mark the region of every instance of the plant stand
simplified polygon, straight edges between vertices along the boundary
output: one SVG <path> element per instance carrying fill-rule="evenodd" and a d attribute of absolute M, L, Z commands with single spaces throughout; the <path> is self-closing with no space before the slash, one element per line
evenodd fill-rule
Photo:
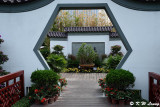
<path fill-rule="evenodd" d="M 82 69 L 93 68 L 95 64 L 80 64 L 80 66 Z"/>
<path fill-rule="evenodd" d="M 54 102 L 55 97 L 52 97 L 51 99 L 50 97 L 48 103 L 51 104 Z"/>

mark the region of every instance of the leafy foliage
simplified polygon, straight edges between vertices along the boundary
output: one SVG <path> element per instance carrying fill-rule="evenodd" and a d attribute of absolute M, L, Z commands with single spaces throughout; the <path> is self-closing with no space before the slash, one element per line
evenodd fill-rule
<path fill-rule="evenodd" d="M 82 43 L 82 44 L 78 51 L 77 56 L 80 62 L 80 64 L 93 64 L 95 60 L 97 54 L 96 53 L 93 48 L 85 43 Z"/>
<path fill-rule="evenodd" d="M 58 73 L 62 71 L 67 65 L 67 62 L 65 58 L 64 57 L 64 56 L 56 54 L 51 54 L 47 57 L 47 61 L 49 65 L 51 68 L 52 69 L 56 72 L 58 72 Z"/>
<path fill-rule="evenodd" d="M 121 47 L 120 45 L 114 45 L 116 46 L 112 46 L 111 49 L 111 54 L 110 52 L 109 56 L 113 55 L 111 56 L 115 56 L 118 55 L 123 56 L 123 53 L 121 51 L 120 53 Z"/>
<path fill-rule="evenodd" d="M 79 66 L 79 62 L 77 58 L 75 58 L 77 57 L 71 54 L 69 54 L 68 57 L 67 61 L 68 63 L 67 68 L 75 68 Z"/>
<path fill-rule="evenodd" d="M 118 65 L 122 58 L 120 55 L 115 55 L 117 56 L 109 56 L 109 58 L 103 60 L 103 67 L 106 69 L 116 69 L 117 65 Z"/>
<path fill-rule="evenodd" d="M 40 51 L 44 58 L 47 59 L 48 55 L 49 57 L 50 51 L 49 47 L 44 46 L 46 47 L 40 49 Z"/>
<path fill-rule="evenodd" d="M 26 97 L 24 97 L 18 101 L 13 105 L 11 106 L 14 107 L 30 107 L 30 101 L 27 95 Z"/>
<path fill-rule="evenodd" d="M 126 70 L 120 69 L 118 70 L 111 70 L 106 76 L 106 82 L 107 86 L 117 89 L 122 90 L 124 90 L 130 87 L 133 87 L 134 85 L 135 79 L 134 75 L 130 72 Z"/>
<path fill-rule="evenodd" d="M 43 86 L 47 86 L 52 85 L 52 86 L 56 84 L 57 84 L 59 77 L 60 79 L 59 75 L 51 70 L 37 70 L 33 72 L 32 71 L 31 77 L 31 81 L 37 85 L 39 87 Z"/>
<path fill-rule="evenodd" d="M 56 54 L 63 55 L 63 52 L 62 51 L 64 47 L 60 45 L 57 45 L 53 47 L 54 51 L 51 53 Z"/>

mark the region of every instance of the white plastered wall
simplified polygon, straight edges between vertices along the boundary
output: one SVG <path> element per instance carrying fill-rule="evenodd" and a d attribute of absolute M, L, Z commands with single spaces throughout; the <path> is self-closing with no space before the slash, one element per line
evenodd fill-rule
<path fill-rule="evenodd" d="M 64 47 L 63 52 L 65 56 L 68 56 L 68 54 L 72 54 L 72 43 L 75 42 L 104 42 L 105 44 L 105 54 L 107 54 L 108 55 L 111 51 L 111 46 L 118 45 L 120 45 L 122 49 L 121 48 L 121 52 L 123 52 L 123 54 L 126 54 L 126 50 L 122 42 L 120 41 L 122 40 L 111 40 L 110 42 L 109 35 L 101 33 L 68 33 L 68 39 L 67 37 L 64 41 L 64 38 L 51 38 L 50 41 L 50 46 L 51 52 L 53 51 L 52 47 L 54 47 L 56 45 L 60 45 Z"/>
<path fill-rule="evenodd" d="M 124 34 L 126 38 L 132 47 L 133 51 L 127 60 L 124 64 L 122 68 L 129 70 L 135 75 L 136 79 L 135 85 L 135 89 L 141 89 L 143 98 L 148 99 L 148 72 L 155 72 L 160 73 L 160 57 L 159 59 L 160 53 L 160 42 L 159 44 L 160 38 L 160 11 L 154 12 L 150 12 L 138 11 L 125 8 L 116 4 L 110 0 L 81 0 L 77 1 L 73 0 L 55 0 L 55 1 L 46 6 L 36 10 L 27 12 L 17 13 L 0 13 L 0 33 L 5 41 L 0 49 L 9 56 L 9 61 L 3 65 L 4 69 L 10 72 L 15 72 L 19 70 L 25 70 L 25 86 L 30 86 L 31 82 L 30 81 L 30 76 L 33 71 L 37 69 L 44 69 L 42 65 L 33 51 L 34 47 L 45 27 L 55 7 L 59 3 L 68 3 L 66 4 L 73 3 L 108 3 L 108 4 Z"/>

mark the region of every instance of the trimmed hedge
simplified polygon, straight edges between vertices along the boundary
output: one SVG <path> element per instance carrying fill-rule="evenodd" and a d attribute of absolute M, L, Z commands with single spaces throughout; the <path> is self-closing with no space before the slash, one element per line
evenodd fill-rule
<path fill-rule="evenodd" d="M 118 70 L 111 70 L 106 76 L 106 82 L 107 86 L 117 89 L 122 90 L 124 90 L 130 87 L 133 87 L 134 85 L 135 79 L 134 75 L 130 72 L 126 70 L 120 69 Z"/>
<path fill-rule="evenodd" d="M 51 70 L 38 70 L 34 71 L 31 75 L 31 81 L 36 84 L 40 86 L 43 86 L 54 85 L 58 83 L 58 79 L 60 78 L 59 75 Z"/>

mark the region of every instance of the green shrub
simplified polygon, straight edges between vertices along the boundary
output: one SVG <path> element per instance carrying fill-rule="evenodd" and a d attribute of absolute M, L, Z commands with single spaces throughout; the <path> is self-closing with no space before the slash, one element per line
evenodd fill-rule
<path fill-rule="evenodd" d="M 102 54 L 101 57 L 102 61 L 103 60 L 108 57 L 106 54 Z"/>
<path fill-rule="evenodd" d="M 67 62 L 67 68 L 77 68 L 79 65 L 79 61 L 78 60 L 74 60 L 68 59 Z"/>
<path fill-rule="evenodd" d="M 67 64 L 67 68 L 77 68 L 79 66 L 79 62 L 76 57 L 77 56 L 75 56 L 71 54 L 68 55 Z"/>
<path fill-rule="evenodd" d="M 60 45 L 56 45 L 52 48 L 55 50 L 51 53 L 60 55 L 64 56 L 63 52 L 62 51 L 64 47 Z"/>
<path fill-rule="evenodd" d="M 42 86 L 46 86 L 53 85 L 57 84 L 59 77 L 60 79 L 59 75 L 51 70 L 37 70 L 33 72 L 32 71 L 31 77 L 31 81 L 40 87 Z"/>
<path fill-rule="evenodd" d="M 28 96 L 24 97 L 18 101 L 13 105 L 11 106 L 14 107 L 30 107 L 30 101 L 28 97 L 26 97 Z"/>
<path fill-rule="evenodd" d="M 131 72 L 121 69 L 117 70 L 111 70 L 106 76 L 106 82 L 107 86 L 117 89 L 121 90 L 125 90 L 126 89 L 134 86 L 135 78 L 134 76 Z"/>
<path fill-rule="evenodd" d="M 47 57 L 48 57 L 50 53 L 50 49 L 49 48 L 45 46 L 45 47 L 40 49 L 40 51 L 44 58 L 47 59 Z"/>
<path fill-rule="evenodd" d="M 100 59 L 98 55 L 97 55 L 95 59 L 94 63 L 96 67 L 101 67 L 102 65 L 102 61 Z"/>
<path fill-rule="evenodd" d="M 93 48 L 85 43 L 82 43 L 82 44 L 78 51 L 77 56 L 80 62 L 80 64 L 93 64 L 93 62 L 94 62 L 96 57 L 96 53 Z"/>
<path fill-rule="evenodd" d="M 47 61 L 49 65 L 51 68 L 52 69 L 56 72 L 59 73 L 67 66 L 67 62 L 65 58 L 61 55 L 55 54 L 51 54 L 47 57 Z"/>
<path fill-rule="evenodd" d="M 109 56 L 113 55 L 112 56 L 118 55 L 123 56 L 123 53 L 121 51 L 120 53 L 121 47 L 120 45 L 115 45 L 111 47 L 111 54 L 110 52 Z"/>
<path fill-rule="evenodd" d="M 117 56 L 109 56 L 109 58 L 105 59 L 104 58 L 103 65 L 105 66 L 102 66 L 106 69 L 116 69 L 116 68 L 121 60 L 123 58 L 119 55 L 115 55 Z"/>

